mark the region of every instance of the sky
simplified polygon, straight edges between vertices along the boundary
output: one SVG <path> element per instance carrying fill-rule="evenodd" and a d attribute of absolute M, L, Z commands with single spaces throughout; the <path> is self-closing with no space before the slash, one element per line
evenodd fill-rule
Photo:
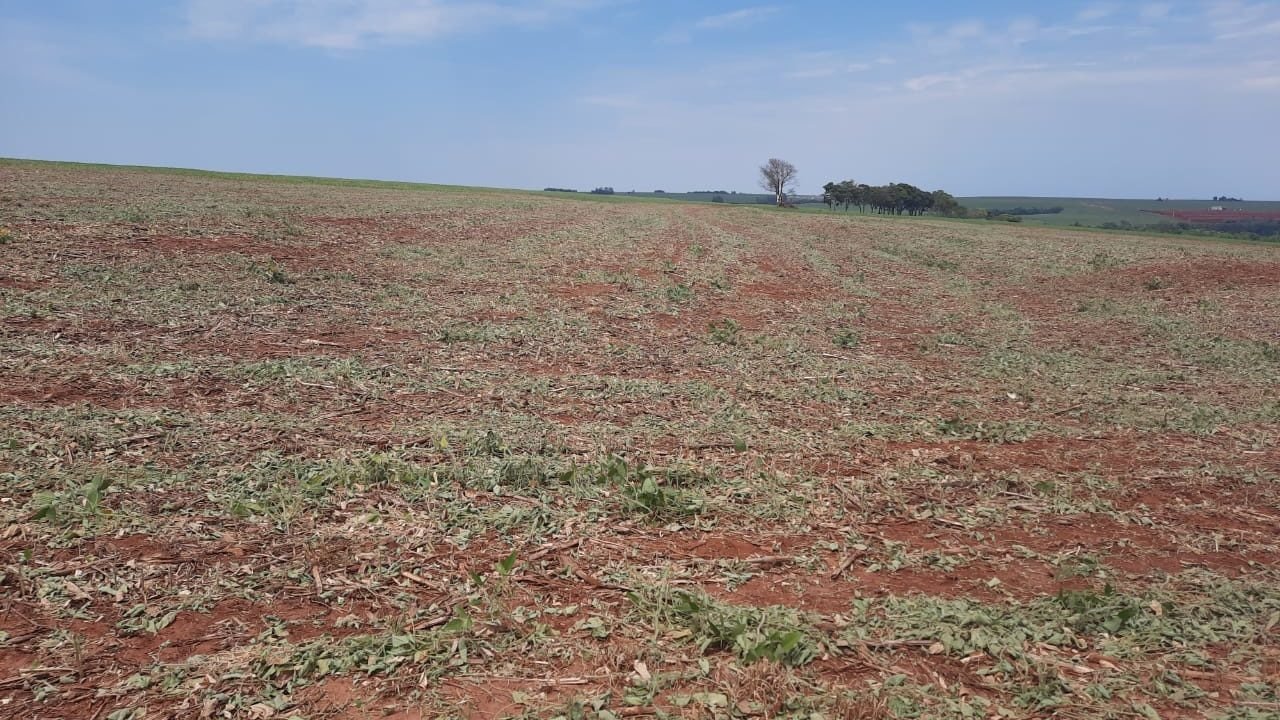
<path fill-rule="evenodd" d="M 1160 2 L 966 2 L 907 0 L 882 3 L 610 0 L 0 0 L 0 156 L 526 188 L 611 186 L 619 190 L 757 190 L 757 167 L 770 157 L 786 158 L 800 169 L 796 190 L 814 194 L 825 181 L 907 182 L 960 195 L 1005 195 L 1280 199 L 1280 1 L 1196 0 Z"/>

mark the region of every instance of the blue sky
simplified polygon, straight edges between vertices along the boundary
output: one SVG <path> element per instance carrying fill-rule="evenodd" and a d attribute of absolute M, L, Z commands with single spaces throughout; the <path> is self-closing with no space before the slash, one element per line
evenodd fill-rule
<path fill-rule="evenodd" d="M 1224 193 L 1256 199 L 1280 198 L 1280 2 L 894 2 L 669 2 L 662 0 L 174 0 L 0 0 L 0 155 L 7 156 L 517 187 L 610 185 L 621 190 L 755 189 L 755 167 L 773 155 L 799 166 L 799 190 L 813 193 L 827 180 L 900 181 L 967 194 L 1205 197 Z"/>

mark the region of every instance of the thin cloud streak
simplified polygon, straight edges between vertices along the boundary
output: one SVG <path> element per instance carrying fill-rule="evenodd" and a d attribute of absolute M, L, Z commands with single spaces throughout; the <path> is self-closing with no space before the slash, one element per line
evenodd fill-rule
<path fill-rule="evenodd" d="M 1077 19 L 1081 22 L 1089 23 L 1104 19 L 1113 15 L 1116 9 L 1115 6 L 1109 3 L 1102 3 L 1089 6 L 1077 14 Z"/>
<path fill-rule="evenodd" d="M 721 31 L 745 28 L 752 25 L 769 16 L 778 12 L 779 8 L 772 6 L 756 6 L 719 14 L 707 16 L 671 29 L 659 36 L 656 41 L 662 44 L 678 44 L 691 43 L 696 33 L 711 31 Z"/>
<path fill-rule="evenodd" d="M 1165 2 L 1147 3 L 1139 10 L 1139 15 L 1144 21 L 1153 22 L 1163 20 L 1167 18 L 1172 10 L 1172 4 Z"/>
<path fill-rule="evenodd" d="M 369 45 L 426 42 L 456 33 L 482 31 L 505 27 L 526 28 L 536 27 L 606 4 L 589 0 L 524 0 L 516 2 L 457 2 L 442 0 L 277 0 L 190 0 L 187 7 L 188 30 L 193 35 L 206 40 L 251 41 L 338 50 L 353 50 Z"/>
<path fill-rule="evenodd" d="M 696 29 L 722 29 L 748 25 L 777 12 L 779 8 L 771 6 L 763 6 L 761 7 L 753 7 L 711 16 L 705 17 L 693 24 Z"/>

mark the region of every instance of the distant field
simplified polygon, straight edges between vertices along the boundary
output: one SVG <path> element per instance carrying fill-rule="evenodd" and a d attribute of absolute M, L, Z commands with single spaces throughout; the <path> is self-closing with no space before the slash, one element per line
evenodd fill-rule
<path fill-rule="evenodd" d="M 734 204 L 771 204 L 775 201 L 772 195 L 757 193 L 725 192 L 663 192 L 641 191 L 616 191 L 613 195 L 603 196 L 584 191 L 575 193 L 568 193 L 568 195 L 585 195 L 589 197 L 617 197 L 659 199 L 677 201 Z"/>
<path fill-rule="evenodd" d="M 1077 225 L 1095 227 L 1108 223 L 1142 225 L 1175 222 L 1179 220 L 1157 213 L 1176 211 L 1208 211 L 1215 206 L 1222 206 L 1228 213 L 1222 217 L 1240 217 L 1235 213 L 1280 213 L 1280 201 L 1258 202 L 1220 202 L 1204 200 L 1177 200 L 1163 201 L 1130 199 L 984 196 L 958 198 L 962 205 L 972 209 L 1001 210 L 1017 208 L 1062 206 L 1063 212 L 1054 214 L 1024 215 L 1024 222 L 1059 227 Z M 649 192 L 619 192 L 610 196 L 580 192 L 565 195 L 569 197 L 657 199 L 703 203 L 710 202 L 719 195 L 725 204 L 772 205 L 772 196 L 757 193 Z M 830 212 L 826 206 L 806 199 L 801 201 L 800 209 L 809 212 Z M 846 214 L 858 214 L 855 209 Z"/>
<path fill-rule="evenodd" d="M 1172 221 L 1155 213 L 1156 211 L 1199 210 L 1206 211 L 1215 206 L 1221 206 L 1225 209 L 1255 212 L 1280 212 L 1280 202 L 1218 202 L 1207 200 L 1174 200 L 1159 202 L 1155 200 L 1127 199 L 1029 197 L 965 197 L 957 199 L 966 207 L 995 210 L 1019 207 L 1045 207 L 1060 206 L 1064 208 L 1062 213 L 1024 216 L 1025 222 L 1033 222 L 1054 226 L 1069 226 L 1077 223 L 1088 226 L 1096 226 L 1108 222 L 1141 225 Z"/>
<path fill-rule="evenodd" d="M 1070 230 L 1001 222 L 897 218 L 513 191 L 0 161 L 0 719 L 493 720 L 822 720 L 1276 718 L 1280 682 L 1280 246 Z"/>

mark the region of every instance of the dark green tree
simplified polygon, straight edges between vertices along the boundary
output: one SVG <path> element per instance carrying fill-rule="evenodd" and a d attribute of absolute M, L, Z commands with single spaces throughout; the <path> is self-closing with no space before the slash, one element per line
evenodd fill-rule
<path fill-rule="evenodd" d="M 966 209 L 950 194 L 942 190 L 935 190 L 932 194 L 933 198 L 932 211 L 936 214 L 949 217 L 953 217 L 962 216 Z"/>

